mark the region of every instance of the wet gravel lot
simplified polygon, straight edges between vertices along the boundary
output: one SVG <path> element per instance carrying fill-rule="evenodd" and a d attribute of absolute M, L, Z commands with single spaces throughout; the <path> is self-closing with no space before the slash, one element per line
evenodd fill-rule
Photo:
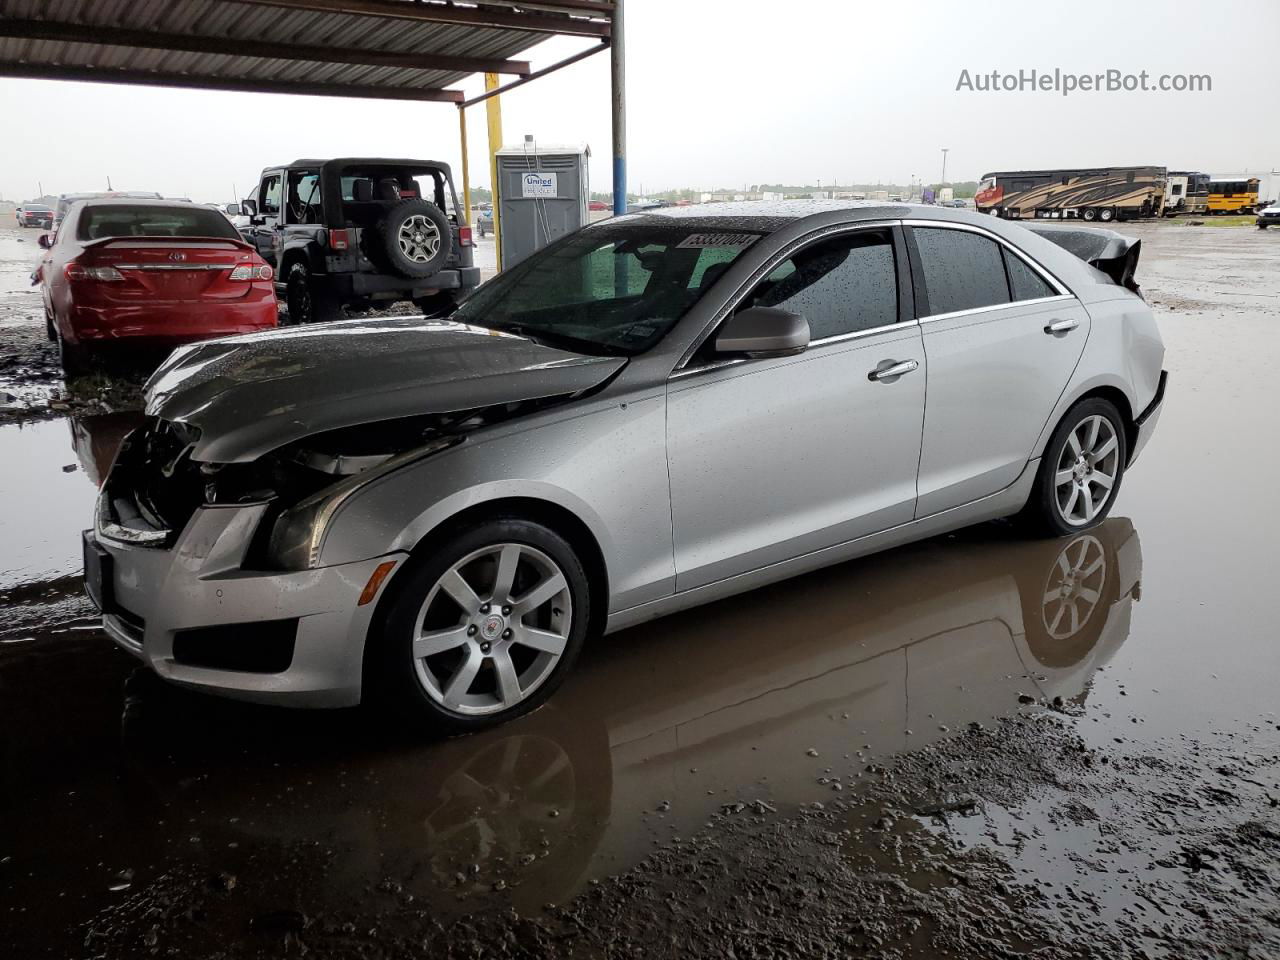
<path fill-rule="evenodd" d="M 28 398 L 0 421 L 0 956 L 13 957 L 802 957 L 1280 957 L 1280 651 L 1273 612 L 1277 380 L 1280 370 L 1280 234 L 1159 224 L 1123 227 L 1144 239 L 1139 278 L 1160 316 L 1172 379 L 1161 423 L 1104 526 L 1074 539 L 1024 542 L 996 524 L 850 563 L 612 636 L 585 653 L 575 674 L 543 711 L 481 736 L 430 742 L 365 711 L 302 713 L 219 702 L 159 685 L 102 636 L 79 589 L 78 530 L 87 523 L 95 484 L 134 418 L 127 393 L 106 382 L 63 401 L 45 365 L 39 303 L 25 283 L 36 232 L 0 231 L 0 388 Z"/>

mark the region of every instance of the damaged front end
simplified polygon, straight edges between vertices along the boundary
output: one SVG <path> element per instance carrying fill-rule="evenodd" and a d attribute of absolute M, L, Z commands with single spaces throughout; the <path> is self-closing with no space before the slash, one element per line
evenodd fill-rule
<path fill-rule="evenodd" d="M 295 571 L 318 567 L 320 550 L 329 520 L 353 493 L 374 479 L 461 443 L 471 432 L 575 398 L 566 396 L 499 404 L 460 411 L 415 416 L 339 428 L 293 441 L 250 462 L 217 463 L 197 461 L 193 456 L 200 439 L 198 427 L 152 417 L 125 438 L 100 495 L 96 524 L 98 536 L 131 546 L 167 549 L 175 546 L 197 511 L 204 509 L 260 507 L 261 513 L 242 563 L 244 570 Z"/>

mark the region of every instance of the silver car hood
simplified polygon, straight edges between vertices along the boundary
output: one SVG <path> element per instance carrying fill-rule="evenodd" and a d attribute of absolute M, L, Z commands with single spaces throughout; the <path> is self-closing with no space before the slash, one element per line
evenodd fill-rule
<path fill-rule="evenodd" d="M 408 318 L 347 321 L 209 341 L 177 349 L 153 375 L 146 388 L 146 413 L 200 428 L 192 458 L 205 462 L 247 462 L 296 439 L 328 430 L 408 416 L 456 411 L 578 392 L 599 385 L 627 363 L 624 358 L 583 355 L 545 346 L 521 337 L 455 323 Z"/>

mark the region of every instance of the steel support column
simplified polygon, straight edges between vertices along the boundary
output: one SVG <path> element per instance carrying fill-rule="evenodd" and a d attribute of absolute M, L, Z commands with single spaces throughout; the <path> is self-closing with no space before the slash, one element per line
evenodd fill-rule
<path fill-rule="evenodd" d="M 624 18 L 625 0 L 615 0 L 612 22 L 612 31 L 610 44 L 611 56 L 611 107 L 612 143 L 613 213 L 618 216 L 625 213 L 627 204 L 626 155 L 625 45 L 624 34 Z"/>

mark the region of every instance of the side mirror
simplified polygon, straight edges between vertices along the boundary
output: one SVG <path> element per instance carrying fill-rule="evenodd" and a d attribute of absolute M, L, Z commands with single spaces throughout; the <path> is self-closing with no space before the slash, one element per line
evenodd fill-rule
<path fill-rule="evenodd" d="M 244 215 L 251 216 L 256 216 L 258 213 L 257 202 L 251 199 L 246 199 L 241 201 L 240 206 L 240 212 Z"/>
<path fill-rule="evenodd" d="M 230 203 L 225 206 L 224 211 L 228 216 L 235 216 L 242 215 L 242 205 L 238 203 Z"/>
<path fill-rule="evenodd" d="M 44 249 L 50 249 L 53 244 L 54 235 L 50 233 L 44 233 L 39 236 L 37 240 L 38 246 Z"/>
<path fill-rule="evenodd" d="M 810 340 L 810 328 L 804 316 L 778 308 L 757 306 L 738 311 L 727 320 L 715 340 L 715 351 L 719 354 L 745 354 L 753 358 L 777 357 L 798 354 L 806 349 Z"/>

